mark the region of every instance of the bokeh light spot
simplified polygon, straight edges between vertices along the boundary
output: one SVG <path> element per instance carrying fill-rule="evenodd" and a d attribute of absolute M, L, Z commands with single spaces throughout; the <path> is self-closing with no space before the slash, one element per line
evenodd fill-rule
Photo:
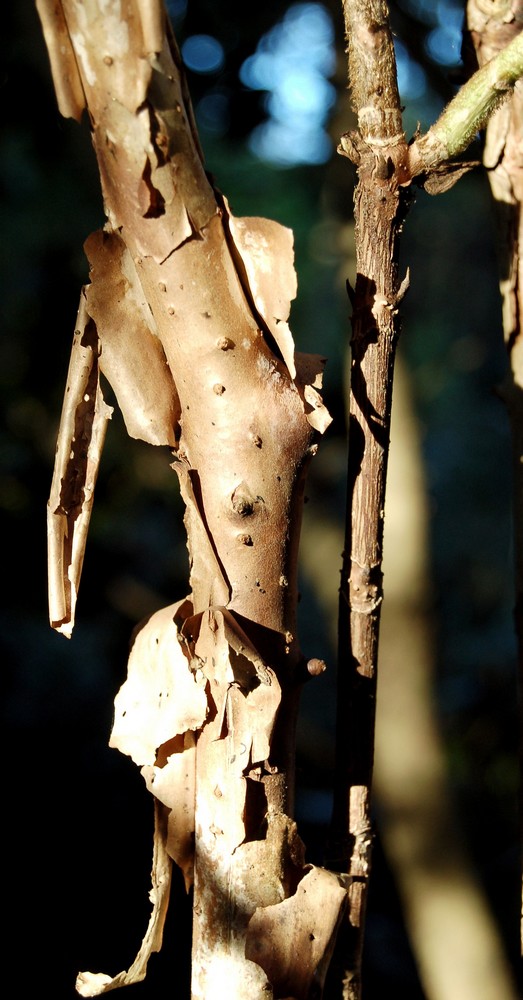
<path fill-rule="evenodd" d="M 327 161 L 332 152 L 332 144 L 325 127 L 329 112 L 335 101 L 335 90 L 328 78 L 335 70 L 334 32 L 331 16 L 321 3 L 297 3 L 289 8 L 282 20 L 261 38 L 255 53 L 246 59 L 240 70 L 240 79 L 247 88 L 267 92 L 265 107 L 270 119 L 253 130 L 249 143 L 250 147 L 259 158 L 278 165 L 319 164 Z"/>
<path fill-rule="evenodd" d="M 196 34 L 187 38 L 182 47 L 182 55 L 185 65 L 194 72 L 204 74 L 215 73 L 223 67 L 225 59 L 223 47 L 217 39 L 207 34 Z"/>

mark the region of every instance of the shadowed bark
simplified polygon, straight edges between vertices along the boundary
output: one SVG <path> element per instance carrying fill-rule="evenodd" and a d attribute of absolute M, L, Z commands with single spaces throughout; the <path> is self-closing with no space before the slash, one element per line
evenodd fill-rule
<path fill-rule="evenodd" d="M 523 379 L 523 336 L 521 326 L 523 303 L 523 223 L 522 214 L 523 192 L 523 91 L 519 82 L 510 98 L 491 119 L 486 127 L 483 163 L 486 168 L 494 203 L 497 228 L 504 339 L 509 361 L 509 371 L 501 391 L 507 406 L 511 425 L 513 448 L 514 539 L 515 565 L 515 622 L 519 653 L 519 686 L 523 684 L 523 405 L 522 401 Z M 469 0 L 467 7 L 467 20 L 470 37 L 479 66 L 483 66 L 520 35 L 523 18 L 523 4 L 518 0 L 494 0 L 487 6 L 474 0 Z M 523 767 L 523 717 L 520 722 L 520 775 Z M 520 790 L 520 828 L 523 832 L 523 807 Z M 523 950 L 523 916 L 521 926 L 521 944 Z"/>

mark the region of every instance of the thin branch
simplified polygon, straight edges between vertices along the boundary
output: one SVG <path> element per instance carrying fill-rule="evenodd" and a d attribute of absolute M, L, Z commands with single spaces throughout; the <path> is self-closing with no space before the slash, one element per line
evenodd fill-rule
<path fill-rule="evenodd" d="M 451 185 L 434 175 L 452 173 L 455 180 L 461 173 L 448 161 L 464 149 L 492 113 L 511 92 L 523 69 L 523 44 L 517 40 L 478 73 L 461 90 L 427 134 L 408 147 L 402 125 L 393 42 L 385 0 L 343 0 L 351 96 L 358 123 L 358 133 L 340 137 L 340 151 L 358 165 L 358 176 L 354 207 L 357 274 L 355 289 L 349 291 L 352 307 L 351 374 L 349 401 L 349 446 L 345 543 L 340 584 L 336 764 L 332 835 L 332 866 L 348 872 L 350 878 L 348 921 L 342 929 L 332 979 L 342 978 L 344 1000 L 358 1000 L 361 996 L 361 961 L 366 904 L 372 856 L 371 796 L 380 615 L 383 596 L 382 571 L 383 525 L 395 351 L 400 329 L 398 305 L 408 285 L 408 276 L 400 284 L 398 262 L 400 232 L 409 206 L 411 181 L 420 174 L 434 193 Z"/>
<path fill-rule="evenodd" d="M 343 6 L 344 12 L 349 72 L 349 83 L 352 103 L 358 118 L 358 125 L 361 136 L 368 143 L 376 142 L 381 145 L 385 142 L 390 143 L 403 135 L 400 101 L 397 83 L 395 52 L 388 19 L 388 8 L 384 0 L 344 0 Z"/>
<path fill-rule="evenodd" d="M 411 175 L 414 176 L 429 169 L 435 169 L 465 150 L 478 132 L 482 130 L 494 112 L 511 96 L 514 86 L 523 73 L 523 36 L 519 33 L 499 54 L 480 69 L 463 85 L 436 122 L 425 135 L 415 141 L 411 148 L 410 161 Z"/>
<path fill-rule="evenodd" d="M 340 585 L 336 767 L 332 836 L 332 864 L 350 875 L 348 920 L 340 932 L 340 943 L 332 975 L 343 981 L 343 997 L 355 1000 L 361 996 L 361 959 L 366 903 L 372 855 L 372 828 L 370 805 L 374 747 L 374 729 L 379 625 L 382 599 L 382 572 L 383 518 L 391 409 L 394 357 L 399 331 L 398 304 L 404 290 L 398 278 L 398 241 L 409 198 L 409 189 L 397 183 L 404 175 L 407 146 L 402 127 L 393 43 L 385 4 L 379 0 L 348 0 L 344 5 L 352 95 L 361 133 L 353 138 L 344 136 L 349 153 L 358 163 L 358 183 L 355 194 L 355 218 L 357 277 L 352 300 L 351 379 L 349 406 L 349 440 L 348 485 L 344 551 Z"/>

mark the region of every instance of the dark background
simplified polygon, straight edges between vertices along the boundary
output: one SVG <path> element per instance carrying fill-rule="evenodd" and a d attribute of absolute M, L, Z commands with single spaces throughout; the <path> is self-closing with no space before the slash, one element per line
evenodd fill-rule
<path fill-rule="evenodd" d="M 0 487 L 4 596 L 0 619 L 3 688 L 2 725 L 6 782 L 4 802 L 4 917 L 9 925 L 5 958 L 25 995 L 51 993 L 55 1000 L 72 1000 L 78 969 L 116 973 L 131 963 L 147 923 L 153 808 L 135 765 L 108 747 L 113 698 L 124 678 L 130 632 L 139 619 L 186 593 L 187 559 L 177 485 L 166 456 L 128 439 L 115 411 L 103 457 L 73 637 L 69 642 L 48 628 L 46 598 L 46 512 L 59 416 L 80 287 L 88 279 L 82 241 L 104 222 L 98 179 L 86 123 L 80 127 L 58 115 L 40 24 L 31 2 L 9 5 L 3 14 L 1 78 L 2 116 L 0 169 L 2 227 L 0 279 L 2 409 Z M 420 192 L 404 234 L 403 257 L 412 270 L 401 347 L 414 381 L 431 505 L 431 552 L 437 628 L 436 694 L 456 799 L 468 846 L 514 965 L 518 954 L 519 867 L 516 816 L 517 781 L 516 656 L 513 629 L 510 442 L 507 415 L 495 390 L 505 371 L 488 188 L 479 170 L 437 200 Z M 214 72 L 188 72 L 207 162 L 236 214 L 266 215 L 294 228 L 299 290 L 291 321 L 298 348 L 328 355 L 324 397 L 335 419 L 324 440 L 325 459 L 313 476 L 311 496 L 335 517 L 342 517 L 344 483 L 338 457 L 344 446 L 343 364 L 349 333 L 349 315 L 343 277 L 352 270 L 352 168 L 334 153 L 338 135 L 351 124 L 344 87 L 342 29 L 336 4 L 329 5 L 339 51 L 330 78 L 339 95 L 326 124 L 333 150 L 324 162 L 280 165 L 258 158 L 248 146 L 254 128 L 269 119 L 265 93 L 245 86 L 238 73 L 264 34 L 280 22 L 289 4 L 274 2 L 259 6 L 198 1 L 170 5 L 180 42 L 202 32 L 221 42 L 225 60 Z M 380 849 L 379 826 L 366 943 L 366 998 L 382 997 L 392 987 L 407 1000 L 423 999 L 402 921 L 393 876 Z M 412 133 L 418 119 L 425 128 L 455 89 L 459 63 L 442 65 L 426 42 L 438 24 L 413 0 L 391 6 L 395 30 L 426 75 L 426 89 L 407 104 L 406 123 Z M 188 995 L 188 934 L 171 907 L 163 952 L 151 960 L 147 982 L 128 989 L 137 1000 L 160 995 L 165 983 L 176 998 Z M 320 859 L 328 809 L 330 772 L 328 762 L 313 768 L 318 808 L 303 812 L 301 828 L 314 860 Z M 332 690 L 326 682 L 314 722 L 327 744 L 333 737 Z M 327 625 L 316 619 L 313 655 L 333 655 Z M 304 587 L 303 630 L 308 642 L 315 597 Z"/>

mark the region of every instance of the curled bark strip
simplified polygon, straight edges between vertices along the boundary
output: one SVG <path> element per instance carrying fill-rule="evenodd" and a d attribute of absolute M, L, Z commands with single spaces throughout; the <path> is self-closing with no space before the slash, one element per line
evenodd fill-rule
<path fill-rule="evenodd" d="M 194 862 L 194 813 L 196 745 L 195 732 L 203 726 L 209 710 L 206 679 L 201 670 L 193 670 L 180 641 L 180 623 L 192 613 L 191 601 L 183 600 L 155 613 L 135 631 L 128 666 L 127 678 L 116 696 L 114 721 L 109 745 L 130 756 L 141 769 L 147 788 L 168 810 L 165 840 L 166 851 L 182 870 L 187 890 L 192 883 Z"/>
<path fill-rule="evenodd" d="M 144 777 L 153 794 L 170 810 L 166 848 L 181 866 L 188 886 L 193 876 L 190 840 L 194 828 L 195 922 L 193 948 L 193 997 L 220 997 L 235 984 L 237 1000 L 263 1000 L 270 985 L 261 967 L 244 956 L 248 920 L 259 906 L 272 905 L 293 894 L 304 872 L 303 850 L 292 819 L 294 743 L 302 658 L 296 632 L 298 546 L 306 471 L 330 418 L 320 396 L 322 363 L 296 357 L 287 319 L 296 288 L 290 232 L 264 220 L 232 220 L 206 174 L 196 135 L 178 50 L 157 3 L 59 0 L 87 105 L 108 222 L 103 235 L 97 234 L 86 243 L 93 271 L 87 311 L 95 316 L 104 364 L 131 433 L 173 447 L 186 513 L 190 566 L 190 601 L 160 613 L 137 636 L 131 655 L 127 695 L 118 695 L 114 739 L 142 763 Z M 150 388 L 160 404 L 159 424 L 151 429 Z M 157 386 L 147 386 L 149 352 Z M 166 692 L 180 700 L 175 709 L 165 704 Z M 102 983 L 108 989 L 124 983 L 125 977 Z M 133 676 L 138 659 L 143 675 Z M 145 364 L 138 351 L 145 344 Z"/>
<path fill-rule="evenodd" d="M 92 997 L 101 995 L 120 987 L 140 982 L 145 978 L 148 961 L 152 953 L 159 951 L 162 945 L 163 931 L 168 906 L 172 866 L 171 860 L 166 851 L 166 809 L 157 802 L 155 809 L 155 823 L 152 874 L 152 885 L 149 896 L 153 907 L 148 926 L 139 951 L 129 971 L 123 971 L 114 977 L 102 973 L 80 972 L 77 978 L 76 989 L 82 997 Z"/>
<path fill-rule="evenodd" d="M 202 500 L 198 477 L 190 467 L 186 459 L 181 458 L 172 464 L 179 480 L 182 498 L 186 505 L 184 519 L 187 532 L 192 588 L 197 590 L 201 598 L 201 602 L 205 608 L 217 605 L 227 605 L 231 595 L 230 586 L 224 575 L 224 569 L 219 559 L 202 507 Z"/>
<path fill-rule="evenodd" d="M 108 231 L 97 231 L 86 240 L 85 247 L 91 269 L 91 283 L 85 290 L 88 311 L 96 324 L 100 341 L 100 369 L 114 390 L 129 435 L 155 445 L 167 445 L 174 448 L 179 430 L 180 406 L 174 381 L 155 327 L 154 319 L 145 299 L 132 258 L 119 235 Z"/>
<path fill-rule="evenodd" d="M 320 868 L 310 866 L 293 895 L 277 904 L 257 909 L 249 921 L 246 945 L 246 956 L 263 968 L 278 996 L 292 997 L 296 1000 L 307 1000 L 311 997 L 321 995 L 339 923 L 347 905 L 347 894 L 343 876 L 337 876 Z"/>
<path fill-rule="evenodd" d="M 296 377 L 294 358 L 294 342 L 287 322 L 291 302 L 296 296 L 297 282 L 293 262 L 293 236 L 292 231 L 271 220 L 255 218 L 236 218 L 229 213 L 228 220 L 229 230 L 244 267 L 249 288 L 256 312 L 263 318 L 279 349 L 292 379 Z"/>
<path fill-rule="evenodd" d="M 166 25 L 165 9 L 161 0 L 137 0 L 141 20 L 145 51 L 148 53 L 158 53 L 162 50 Z"/>
<path fill-rule="evenodd" d="M 70 38 L 62 5 L 54 0 L 36 0 L 36 5 L 42 26 L 50 61 L 53 82 L 60 112 L 66 118 L 70 117 L 79 122 L 85 107 L 85 96 L 73 46 Z"/>
<path fill-rule="evenodd" d="M 179 422 L 179 400 L 161 343 L 155 333 L 154 321 L 144 299 L 131 257 L 119 236 L 108 232 L 97 232 L 85 242 L 91 265 L 91 283 L 82 290 L 59 431 L 53 478 L 48 507 L 49 597 L 50 619 L 54 628 L 70 637 L 74 626 L 76 601 L 79 587 L 96 480 L 108 421 L 113 409 L 105 404 L 100 384 L 100 372 L 106 376 L 114 390 L 130 435 L 156 445 L 174 446 Z"/>
<path fill-rule="evenodd" d="M 76 601 L 83 563 L 87 533 L 92 509 L 96 479 L 108 421 L 114 411 L 104 402 L 100 384 L 99 356 L 100 348 L 96 327 L 86 310 L 85 288 L 81 294 L 60 423 L 54 469 L 47 512 L 49 563 L 49 609 L 51 626 L 70 638 L 74 624 Z"/>
<path fill-rule="evenodd" d="M 183 651 L 175 619 L 179 608 L 188 602 L 182 601 L 158 611 L 136 630 L 128 663 L 128 674 L 115 699 L 115 713 L 110 745 L 131 757 L 138 766 L 156 764 L 158 756 L 158 748 L 167 744 L 177 736 L 200 729 L 206 720 L 208 703 L 205 688 L 206 679 L 202 672 L 194 671 Z"/>
<path fill-rule="evenodd" d="M 165 845 L 168 854 L 181 870 L 184 878 L 186 891 L 190 891 L 194 878 L 194 826 L 195 804 L 196 752 L 196 735 L 190 731 L 160 747 L 155 765 L 147 765 L 140 769 L 148 789 L 155 798 L 167 808 L 167 829 Z"/>

